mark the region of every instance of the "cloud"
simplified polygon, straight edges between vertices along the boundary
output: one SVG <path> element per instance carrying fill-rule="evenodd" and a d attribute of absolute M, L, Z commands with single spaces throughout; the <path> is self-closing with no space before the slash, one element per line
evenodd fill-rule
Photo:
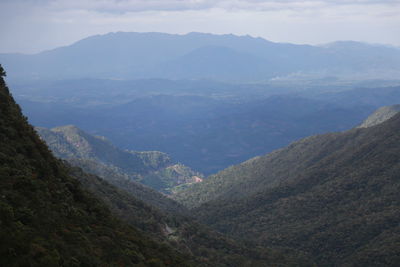
<path fill-rule="evenodd" d="M 207 32 L 219 34 L 225 33 L 258 36 L 274 41 L 300 43 L 322 43 L 344 39 L 400 45 L 400 15 L 400 0 L 351 0 L 279 0 L 114 0 L 0 0 L 0 17 L 2 42 L 0 42 L 0 52 L 34 52 L 72 43 L 89 35 L 102 34 L 113 31 L 135 31 L 139 32 L 154 31 L 183 34 L 192 31 Z"/>
<path fill-rule="evenodd" d="M 353 5 L 361 6 L 365 5 L 396 6 L 400 5 L 400 0 L 309 0 L 1 0 L 7 3 L 15 3 L 33 6 L 37 6 L 46 7 L 55 10 L 77 9 L 82 10 L 93 10 L 101 12 L 123 12 L 164 11 L 200 10 L 218 8 L 229 10 L 242 9 L 261 10 L 266 11 L 270 10 L 301 9 L 319 8 L 322 6 L 340 6 Z"/>

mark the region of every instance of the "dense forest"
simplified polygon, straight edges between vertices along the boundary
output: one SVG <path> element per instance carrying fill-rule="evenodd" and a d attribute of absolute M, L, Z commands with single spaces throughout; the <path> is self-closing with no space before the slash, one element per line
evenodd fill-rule
<path fill-rule="evenodd" d="M 5 266 L 99 266 L 103 265 L 148 266 L 178 265 L 186 266 L 190 265 L 187 257 L 160 243 L 152 240 L 131 226 L 115 218 L 103 202 L 99 200 L 82 188 L 79 182 L 68 174 L 68 168 L 53 156 L 47 147 L 39 138 L 33 128 L 27 122 L 20 109 L 11 96 L 3 78 L 5 71 L 0 67 L 1 76 L 0 81 L 0 167 L 1 179 L 0 220 L 1 224 L 0 237 L 0 265 Z"/>
<path fill-rule="evenodd" d="M 221 231 L 237 238 L 255 241 L 262 245 L 288 247 L 302 251 L 322 266 L 397 266 L 400 260 L 399 239 L 400 204 L 398 194 L 400 187 L 399 173 L 400 113 L 391 118 L 379 124 L 364 128 L 357 128 L 341 133 L 333 133 L 306 138 L 267 155 L 255 158 L 211 176 L 203 183 L 194 185 L 180 192 L 175 198 L 190 208 L 192 213 L 203 222 Z"/>

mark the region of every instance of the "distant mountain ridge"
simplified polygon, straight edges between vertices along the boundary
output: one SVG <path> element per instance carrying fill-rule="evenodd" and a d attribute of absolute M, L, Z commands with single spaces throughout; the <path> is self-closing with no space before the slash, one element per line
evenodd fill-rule
<path fill-rule="evenodd" d="M 171 188 L 179 185 L 201 181 L 204 176 L 183 165 L 173 162 L 167 154 L 157 151 L 147 151 L 143 152 L 133 151 L 125 151 L 116 147 L 103 137 L 93 136 L 72 125 L 48 129 L 39 127 L 35 128 L 41 137 L 48 145 L 57 157 L 68 160 L 73 164 L 81 167 L 89 172 L 102 176 L 102 174 L 112 172 L 116 175 L 121 175 L 128 179 L 141 183 L 163 192 L 167 192 Z"/>
<path fill-rule="evenodd" d="M 150 33 L 119 32 L 88 37 L 69 46 L 58 48 L 33 55 L 9 54 L 0 54 L 0 62 L 7 67 L 13 78 L 26 79 L 59 79 L 88 77 L 93 78 L 137 79 L 144 78 L 191 79 L 209 79 L 239 81 L 264 81 L 274 77 L 283 76 L 293 73 L 310 72 L 315 73 L 345 75 L 353 73 L 365 73 L 374 71 L 377 76 L 389 70 L 397 72 L 400 70 L 400 49 L 353 42 L 349 46 L 346 42 L 323 46 L 299 45 L 280 43 L 274 43 L 261 38 L 254 38 L 249 36 L 219 35 L 200 33 L 192 33 L 184 35 L 177 35 L 161 33 Z M 210 72 L 213 65 L 219 67 Z"/>

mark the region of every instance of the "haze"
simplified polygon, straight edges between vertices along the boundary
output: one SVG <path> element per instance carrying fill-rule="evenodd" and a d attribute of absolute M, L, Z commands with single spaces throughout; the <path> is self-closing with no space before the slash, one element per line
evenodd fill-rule
<path fill-rule="evenodd" d="M 400 1 L 352 0 L 319 1 L 313 0 L 304 1 L 296 0 L 273 1 L 263 0 L 238 0 L 234 1 L 222 0 L 191 0 L 187 1 L 177 0 L 104 0 L 100 1 L 90 0 L 1 0 L 0 5 L 0 17 L 2 41 L 0 45 L 0 53 L 34 53 L 53 48 L 70 44 L 88 36 L 117 31 L 160 32 L 184 34 L 192 31 L 222 34 L 230 33 L 264 38 L 276 42 L 319 44 L 340 40 L 351 40 L 400 46 L 400 30 Z"/>

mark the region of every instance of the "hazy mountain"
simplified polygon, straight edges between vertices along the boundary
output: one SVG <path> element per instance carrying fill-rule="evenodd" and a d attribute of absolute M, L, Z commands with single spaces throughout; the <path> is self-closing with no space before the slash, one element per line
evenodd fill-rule
<path fill-rule="evenodd" d="M 237 51 L 231 48 L 219 46 L 206 46 L 194 50 L 189 53 L 170 61 L 161 64 L 157 69 L 155 69 L 150 73 L 157 72 L 153 74 L 154 76 L 172 79 L 193 79 L 222 80 L 236 81 L 247 80 L 257 80 L 261 77 L 268 78 L 273 76 L 279 73 L 275 66 L 271 62 L 266 59 L 258 57 L 252 54 Z"/>
<path fill-rule="evenodd" d="M 316 46 L 275 43 L 259 38 L 254 38 L 249 36 L 219 35 L 196 33 L 184 35 L 176 35 L 160 33 L 133 33 L 119 32 L 89 37 L 68 46 L 58 48 L 33 55 L 9 54 L 0 54 L 0 60 L 12 74 L 12 79 L 54 79 L 77 78 L 128 78 L 132 79 L 162 77 L 166 78 L 201 79 L 208 78 L 220 80 L 230 80 L 263 81 L 276 76 L 283 76 L 293 73 L 315 73 L 345 76 L 357 73 L 364 73 L 364 78 L 371 78 L 371 73 L 378 77 L 390 71 L 393 78 L 397 78 L 400 67 L 400 49 L 394 48 L 357 43 L 342 42 L 324 46 Z"/>
<path fill-rule="evenodd" d="M 400 112 L 400 105 L 393 105 L 391 106 L 386 106 L 382 107 L 377 110 L 366 119 L 359 127 L 361 128 L 365 128 L 374 126 L 383 122 L 389 119 L 395 115 L 399 112 Z"/>
<path fill-rule="evenodd" d="M 256 240 L 261 244 L 295 248 L 307 253 L 321 266 L 396 266 L 400 260 L 398 243 L 400 239 L 399 223 L 400 217 L 398 192 L 400 185 L 397 173 L 399 169 L 398 159 L 400 139 L 399 131 L 400 115 L 395 115 L 390 119 L 373 127 L 352 129 L 346 132 L 321 135 L 306 138 L 267 155 L 255 158 L 236 166 L 227 169 L 192 187 L 178 195 L 177 199 L 198 208 L 192 210 L 201 220 L 218 229 L 235 237 Z"/>
<path fill-rule="evenodd" d="M 179 185 L 201 181 L 203 176 L 199 173 L 194 171 L 183 165 L 172 161 L 170 157 L 164 153 L 156 151 L 147 151 L 143 152 L 122 150 L 116 147 L 103 137 L 90 135 L 74 126 L 70 125 L 50 129 L 36 127 L 36 129 L 41 137 L 48 145 L 55 155 L 60 158 L 68 160 L 74 165 L 78 165 L 87 171 L 98 175 L 104 177 L 108 175 L 112 172 L 116 175 L 120 175 L 124 177 L 128 180 L 139 182 L 160 191 L 166 192 L 171 188 Z"/>

